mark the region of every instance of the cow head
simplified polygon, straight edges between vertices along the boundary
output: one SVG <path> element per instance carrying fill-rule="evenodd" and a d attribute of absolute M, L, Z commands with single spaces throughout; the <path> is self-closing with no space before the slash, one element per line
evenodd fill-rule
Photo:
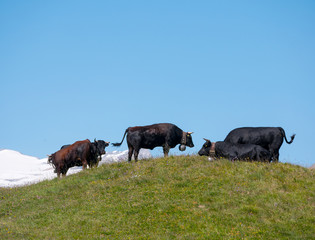
<path fill-rule="evenodd" d="M 97 150 L 97 154 L 100 156 L 104 154 L 106 154 L 105 147 L 109 146 L 109 142 L 106 142 L 102 140 L 97 140 L 95 138 L 93 144 L 95 145 Z"/>
<path fill-rule="evenodd" d="M 193 148 L 191 147 L 195 147 L 194 146 L 191 135 L 194 132 L 183 132 L 183 134 L 181 142 L 179 148 L 180 151 L 185 151 L 186 147 L 187 146 Z"/>
<path fill-rule="evenodd" d="M 192 132 L 187 132 L 186 135 L 186 144 L 185 145 L 192 148 L 193 147 L 194 147 L 193 141 L 192 140 L 192 136 L 190 136 L 194 133 Z"/>
<path fill-rule="evenodd" d="M 201 156 L 208 156 L 210 155 L 210 151 L 211 147 L 212 144 L 210 140 L 204 138 L 205 142 L 206 141 L 203 145 L 201 149 L 199 150 L 198 154 Z"/>
<path fill-rule="evenodd" d="M 106 142 L 102 140 L 98 140 L 98 142 L 95 138 L 94 142 L 91 143 L 91 147 L 90 149 L 92 158 L 91 156 L 90 164 L 89 162 L 90 167 L 97 167 L 99 162 L 100 160 L 101 162 L 101 155 L 106 154 L 105 147 L 109 146 L 109 142 Z"/>

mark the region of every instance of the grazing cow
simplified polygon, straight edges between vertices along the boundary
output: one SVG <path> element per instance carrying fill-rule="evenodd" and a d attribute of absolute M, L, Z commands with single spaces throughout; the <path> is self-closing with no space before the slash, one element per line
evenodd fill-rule
<path fill-rule="evenodd" d="M 279 161 L 279 150 L 283 142 L 283 138 L 289 144 L 291 144 L 295 138 L 295 134 L 292 135 L 290 141 L 287 140 L 285 132 L 282 127 L 244 127 L 242 128 L 238 128 L 231 131 L 223 141 L 236 144 L 253 144 L 258 145 L 268 150 L 271 154 L 273 161 Z"/>
<path fill-rule="evenodd" d="M 212 142 L 207 139 L 203 139 L 206 141 L 198 153 L 201 156 L 210 156 L 212 152 L 217 157 L 221 157 L 226 158 L 230 160 L 243 160 L 264 161 L 271 161 L 271 155 L 269 151 L 258 145 L 250 144 L 233 144 L 228 142 L 220 141 L 216 142 Z"/>
<path fill-rule="evenodd" d="M 186 146 L 190 147 L 194 147 L 193 141 L 191 136 L 192 132 L 185 132 L 180 129 L 176 125 L 168 123 L 161 123 L 147 126 L 141 126 L 131 127 L 127 128 L 124 134 L 123 138 L 121 142 L 112 144 L 114 146 L 120 146 L 124 140 L 126 133 L 127 135 L 127 142 L 129 151 L 128 154 L 128 161 L 131 161 L 132 155 L 134 154 L 135 161 L 137 161 L 139 152 L 141 148 L 152 149 L 159 146 L 163 147 L 164 156 L 167 157 L 169 152 L 170 148 L 174 148 L 178 144 L 180 144 L 179 149 L 184 152 Z"/>
<path fill-rule="evenodd" d="M 97 157 L 95 158 L 89 163 L 88 164 L 90 168 L 95 166 L 96 168 L 98 165 L 99 161 L 101 161 L 101 155 L 106 154 L 105 147 L 109 146 L 109 143 L 111 142 L 106 142 L 102 140 L 98 140 L 94 139 L 94 142 L 91 143 L 91 149 L 92 153 L 90 154 L 97 153 Z M 72 145 L 68 144 L 62 146 L 61 149 L 67 148 L 68 147 Z"/>
<path fill-rule="evenodd" d="M 50 163 L 55 167 L 55 171 L 59 178 L 61 173 L 64 177 L 65 176 L 69 168 L 76 166 L 83 166 L 83 169 L 86 169 L 88 164 L 91 168 L 92 167 L 98 164 L 98 155 L 99 157 L 98 143 L 96 142 L 92 143 L 87 139 L 83 141 L 78 141 L 71 145 L 60 150 L 49 156 L 48 161 Z M 101 152 L 105 152 L 105 148 Z"/>

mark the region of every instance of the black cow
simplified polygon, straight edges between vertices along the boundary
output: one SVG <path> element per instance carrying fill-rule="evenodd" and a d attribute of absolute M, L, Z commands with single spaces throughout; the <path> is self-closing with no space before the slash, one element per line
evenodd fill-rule
<path fill-rule="evenodd" d="M 99 162 L 100 160 L 101 162 L 101 155 L 107 154 L 106 153 L 105 148 L 110 145 L 108 144 L 111 142 L 106 142 L 102 140 L 93 140 L 95 141 L 91 144 L 93 145 L 97 148 L 98 160 L 95 166 L 97 167 Z"/>
<path fill-rule="evenodd" d="M 271 155 L 269 151 L 258 145 L 250 144 L 233 144 L 228 142 L 220 141 L 216 142 L 212 142 L 207 139 L 203 139 L 206 141 L 198 153 L 201 156 L 210 156 L 212 152 L 216 157 L 221 158 L 226 158 L 230 160 L 243 160 L 264 161 L 271 161 Z"/>
<path fill-rule="evenodd" d="M 91 154 L 94 155 L 96 154 L 96 156 L 92 159 L 88 165 L 90 166 L 88 167 L 97 167 L 99 162 L 100 160 L 101 162 L 101 155 L 106 154 L 105 147 L 109 146 L 109 143 L 111 142 L 106 142 L 102 140 L 98 140 L 94 139 L 94 142 L 91 142 Z M 68 147 L 72 145 L 68 144 L 62 146 L 61 149 L 67 148 Z"/>
<path fill-rule="evenodd" d="M 180 144 L 179 149 L 182 151 L 184 151 L 186 147 L 184 146 L 194 147 L 193 141 L 191 136 L 192 132 L 185 132 L 180 129 L 176 125 L 168 123 L 162 123 L 146 126 L 141 126 L 131 127 L 127 128 L 124 134 L 123 138 L 121 142 L 112 144 L 114 146 L 120 146 L 124 139 L 127 133 L 127 142 L 129 151 L 128 154 L 128 161 L 131 161 L 132 155 L 134 154 L 135 161 L 137 161 L 139 152 L 141 148 L 152 149 L 159 146 L 163 147 L 164 156 L 167 157 L 169 152 L 170 148 L 174 148 L 178 144 Z"/>
<path fill-rule="evenodd" d="M 223 141 L 236 144 L 253 144 L 258 145 L 268 150 L 271 154 L 273 161 L 279 161 L 279 150 L 283 142 L 283 138 L 289 144 L 291 144 L 295 138 L 295 134 L 292 135 L 290 141 L 287 140 L 285 132 L 282 127 L 245 127 L 241 128 L 238 128 L 231 131 Z"/>

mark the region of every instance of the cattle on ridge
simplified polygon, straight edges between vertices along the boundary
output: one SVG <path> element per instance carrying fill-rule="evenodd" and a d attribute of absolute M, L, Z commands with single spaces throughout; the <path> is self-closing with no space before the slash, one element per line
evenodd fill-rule
<path fill-rule="evenodd" d="M 163 147 L 164 157 L 168 156 L 170 148 L 174 148 L 178 144 L 180 144 L 179 149 L 184 152 L 186 146 L 190 147 L 194 147 L 193 141 L 191 136 L 192 132 L 185 132 L 175 125 L 168 123 L 161 123 L 145 126 L 141 126 L 131 127 L 127 128 L 124 134 L 122 141 L 119 143 L 113 143 L 112 146 L 121 146 L 127 133 L 128 157 L 128 161 L 131 161 L 132 155 L 134 154 L 135 161 L 137 161 L 139 152 L 141 148 L 152 149 L 159 146 Z"/>
<path fill-rule="evenodd" d="M 54 166 L 56 174 L 59 178 L 61 173 L 63 177 L 65 176 L 69 168 L 76 166 L 83 166 L 83 170 L 87 168 L 87 166 L 93 167 L 98 165 L 98 158 L 100 153 L 105 153 L 105 145 L 103 150 L 101 146 L 97 146 L 99 141 L 92 143 L 87 139 L 82 141 L 78 141 L 73 144 L 69 146 L 65 147 L 49 156 L 48 161 L 50 163 Z M 104 146 L 102 141 L 100 145 Z M 107 143 L 107 147 L 108 145 L 110 143 Z"/>
<path fill-rule="evenodd" d="M 237 128 L 231 131 L 223 141 L 226 142 L 236 144 L 253 144 L 258 145 L 264 148 L 270 152 L 273 161 L 279 161 L 279 150 L 283 142 L 283 138 L 289 144 L 291 144 L 295 138 L 295 134 L 292 135 L 290 141 L 287 140 L 285 132 L 283 128 L 279 127 L 245 127 L 241 128 Z"/>
<path fill-rule="evenodd" d="M 89 165 L 89 167 L 94 167 L 93 166 L 97 167 L 99 162 L 100 160 L 101 162 L 101 155 L 102 155 L 106 154 L 105 147 L 109 146 L 109 143 L 111 142 L 106 142 L 102 140 L 98 140 L 94 139 L 94 142 L 92 142 L 91 141 L 92 147 L 97 154 L 97 162 L 92 162 L 92 166 Z M 66 144 L 68 145 L 63 145 L 60 149 L 60 150 L 68 147 L 72 145 L 70 144 Z"/>
<path fill-rule="evenodd" d="M 201 156 L 211 156 L 213 155 L 218 158 L 226 158 L 233 161 L 236 160 L 240 160 L 261 161 L 266 161 L 271 162 L 271 155 L 269 151 L 258 145 L 250 144 L 235 144 L 223 141 L 213 142 L 207 139 L 203 139 L 206 141 L 201 148 L 198 153 Z"/>

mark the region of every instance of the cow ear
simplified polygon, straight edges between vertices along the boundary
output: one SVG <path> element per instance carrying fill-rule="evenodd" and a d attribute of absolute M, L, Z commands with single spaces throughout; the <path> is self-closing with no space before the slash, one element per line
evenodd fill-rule
<path fill-rule="evenodd" d="M 95 137 L 94 142 L 97 142 L 96 138 Z"/>

